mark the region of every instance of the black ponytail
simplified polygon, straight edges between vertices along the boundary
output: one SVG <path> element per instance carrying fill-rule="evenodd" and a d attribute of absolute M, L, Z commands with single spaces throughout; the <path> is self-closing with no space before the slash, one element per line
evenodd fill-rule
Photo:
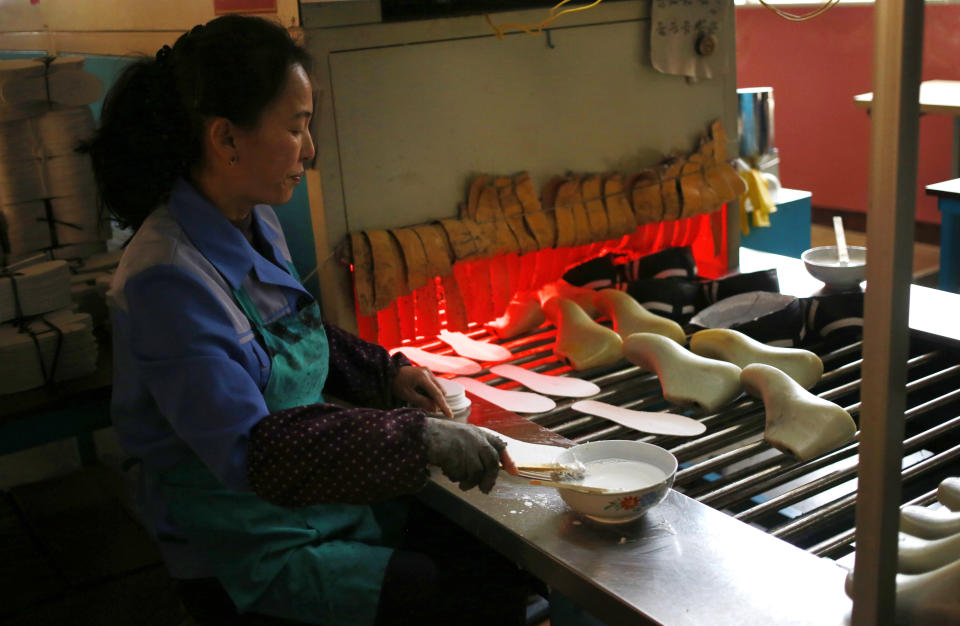
<path fill-rule="evenodd" d="M 97 133 L 82 149 L 90 154 L 102 207 L 122 225 L 138 228 L 152 211 L 166 200 L 176 179 L 189 173 L 202 159 L 202 132 L 204 120 L 213 116 L 226 118 L 243 129 L 255 126 L 265 108 L 282 91 L 290 65 L 299 64 L 310 74 L 311 62 L 307 52 L 292 41 L 286 30 L 277 24 L 258 18 L 231 15 L 218 18 L 181 36 L 172 48 L 165 46 L 152 58 L 137 60 L 124 70 L 106 96 Z"/>

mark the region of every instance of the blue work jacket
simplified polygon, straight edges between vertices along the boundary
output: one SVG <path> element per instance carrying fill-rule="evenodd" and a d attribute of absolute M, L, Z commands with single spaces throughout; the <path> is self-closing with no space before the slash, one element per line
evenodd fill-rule
<path fill-rule="evenodd" d="M 270 206 L 256 205 L 253 214 L 253 228 L 261 255 L 235 226 L 183 179 L 176 183 L 167 203 L 150 214 L 126 248 L 108 295 L 113 321 L 114 374 L 112 406 L 112 419 L 124 449 L 142 462 L 137 505 L 142 519 L 159 544 L 172 577 L 193 578 L 212 575 L 202 558 L 183 540 L 166 509 L 155 477 L 196 454 L 226 488 L 247 491 L 246 460 L 249 431 L 269 413 L 262 394 L 270 374 L 270 357 L 256 339 L 249 322 L 232 295 L 242 284 L 266 323 L 288 315 L 314 299 L 286 268 L 291 257 L 276 215 Z"/>

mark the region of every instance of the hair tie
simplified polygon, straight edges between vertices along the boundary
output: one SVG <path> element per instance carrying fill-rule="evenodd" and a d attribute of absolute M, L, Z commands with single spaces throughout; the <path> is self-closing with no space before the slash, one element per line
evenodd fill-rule
<path fill-rule="evenodd" d="M 171 49 L 169 45 L 163 45 L 157 52 L 155 58 L 158 63 L 166 63 L 168 59 L 171 52 Z"/>

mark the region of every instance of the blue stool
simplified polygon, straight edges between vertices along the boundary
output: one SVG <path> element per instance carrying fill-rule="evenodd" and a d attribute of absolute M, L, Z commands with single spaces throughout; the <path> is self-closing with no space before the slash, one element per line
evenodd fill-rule
<path fill-rule="evenodd" d="M 928 195 L 937 196 L 938 209 L 941 214 L 940 254 L 939 263 L 938 288 L 945 291 L 956 292 L 960 291 L 960 178 L 929 185 L 925 188 Z"/>

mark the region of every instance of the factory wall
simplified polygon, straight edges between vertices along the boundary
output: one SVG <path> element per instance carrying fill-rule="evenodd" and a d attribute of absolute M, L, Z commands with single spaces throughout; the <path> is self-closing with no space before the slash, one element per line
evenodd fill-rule
<path fill-rule="evenodd" d="M 776 144 L 781 157 L 780 172 L 784 186 L 811 191 L 813 207 L 866 212 L 868 204 L 868 181 L 870 129 L 868 111 L 854 105 L 854 95 L 871 91 L 873 65 L 874 5 L 841 5 L 808 22 L 790 22 L 762 7 L 738 7 L 736 13 L 738 87 L 770 86 L 774 87 Z M 919 222 L 940 222 L 935 199 L 924 194 L 924 186 L 950 179 L 954 119 L 946 115 L 923 115 L 920 120 L 916 218 Z M 922 80 L 960 80 L 960 36 L 960 4 L 926 5 Z M 796 14 L 811 10 L 806 7 L 790 7 Z"/>

